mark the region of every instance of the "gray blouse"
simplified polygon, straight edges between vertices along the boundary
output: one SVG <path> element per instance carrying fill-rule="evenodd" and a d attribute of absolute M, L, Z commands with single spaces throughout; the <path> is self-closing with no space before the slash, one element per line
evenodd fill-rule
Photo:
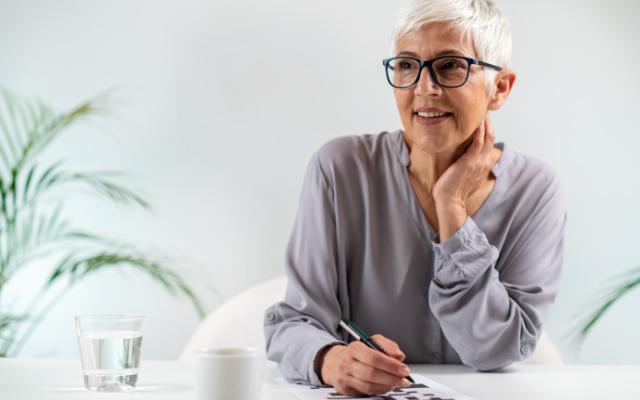
<path fill-rule="evenodd" d="M 379 333 L 397 342 L 410 363 L 463 363 L 479 370 L 492 370 L 531 356 L 557 292 L 563 256 L 563 239 L 566 215 L 558 179 L 546 165 L 497 143 L 503 154 L 492 170 L 496 178 L 494 188 L 480 208 L 456 233 L 443 243 L 437 243 L 436 233 L 425 217 L 408 178 L 409 152 L 400 131 L 370 135 L 343 137 L 331 140 L 313 155 L 306 174 L 297 215 L 286 253 L 286 271 L 289 279 L 285 299 L 266 310 L 264 324 L 268 359 L 278 362 L 284 377 L 290 381 L 320 385 L 314 362 L 317 352 L 329 344 L 351 340 L 337 325 L 341 318 L 350 318 L 370 334 Z"/>

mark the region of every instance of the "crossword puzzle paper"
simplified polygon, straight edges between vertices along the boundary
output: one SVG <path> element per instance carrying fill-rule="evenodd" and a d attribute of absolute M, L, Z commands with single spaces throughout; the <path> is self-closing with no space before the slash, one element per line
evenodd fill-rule
<path fill-rule="evenodd" d="M 342 395 L 337 393 L 334 388 L 312 386 L 287 383 L 283 378 L 277 378 L 276 381 L 293 393 L 300 399 L 305 400 L 333 400 L 356 399 L 393 400 L 473 400 L 472 398 L 458 393 L 447 387 L 421 375 L 415 374 L 411 374 L 416 383 L 409 387 L 405 388 L 400 388 L 382 395 L 370 397 L 351 397 Z"/>

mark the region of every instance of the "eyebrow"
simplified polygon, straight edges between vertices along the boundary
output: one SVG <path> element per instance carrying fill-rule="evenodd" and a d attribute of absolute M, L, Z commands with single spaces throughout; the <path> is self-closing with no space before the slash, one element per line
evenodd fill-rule
<path fill-rule="evenodd" d="M 452 49 L 447 49 L 437 52 L 434 56 L 434 58 L 437 57 L 445 55 L 456 55 L 465 56 L 463 55 L 465 54 L 458 50 Z M 419 56 L 415 53 L 408 51 L 402 51 L 397 54 L 397 56 L 409 56 L 417 58 L 419 58 Z"/>

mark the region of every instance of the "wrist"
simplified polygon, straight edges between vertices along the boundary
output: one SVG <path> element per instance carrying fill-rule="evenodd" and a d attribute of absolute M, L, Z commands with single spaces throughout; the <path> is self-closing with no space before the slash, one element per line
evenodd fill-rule
<path fill-rule="evenodd" d="M 465 222 L 468 217 L 468 213 L 465 205 L 459 201 L 451 199 L 445 200 L 436 200 L 436 210 L 439 227 L 439 237 L 441 243 L 445 241 L 459 230 Z"/>
<path fill-rule="evenodd" d="M 465 208 L 466 204 L 465 199 L 461 196 L 454 193 L 442 193 L 434 192 L 433 197 L 436 207 L 441 208 Z"/>
<path fill-rule="evenodd" d="M 332 344 L 321 349 L 317 357 L 317 367 L 316 373 L 324 385 L 334 386 L 334 374 L 336 362 L 339 356 L 346 348 L 346 346 L 342 344 Z"/>

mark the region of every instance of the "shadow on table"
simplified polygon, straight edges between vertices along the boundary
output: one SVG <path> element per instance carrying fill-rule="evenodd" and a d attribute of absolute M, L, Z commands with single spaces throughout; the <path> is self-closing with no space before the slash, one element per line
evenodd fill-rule
<path fill-rule="evenodd" d="M 193 385 L 186 383 L 160 383 L 156 384 L 150 383 L 152 384 L 144 384 L 136 386 L 136 388 L 129 392 L 160 392 L 164 393 L 173 392 L 181 392 L 193 390 Z M 58 385 L 44 385 L 42 386 L 32 386 L 27 391 L 34 392 L 61 393 L 82 392 L 89 391 L 82 386 Z M 117 393 L 116 391 L 111 393 Z"/>

